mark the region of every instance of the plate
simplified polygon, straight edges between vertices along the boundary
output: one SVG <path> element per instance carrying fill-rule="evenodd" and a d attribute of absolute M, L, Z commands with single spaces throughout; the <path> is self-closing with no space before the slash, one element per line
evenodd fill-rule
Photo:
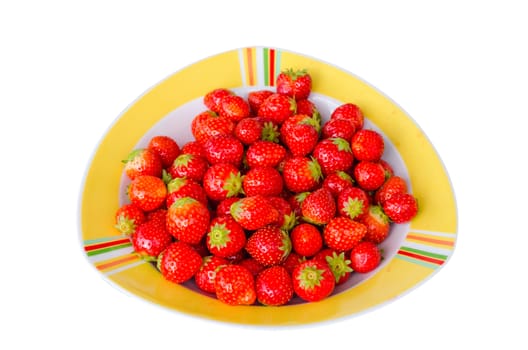
<path fill-rule="evenodd" d="M 335 66 L 308 56 L 277 48 L 263 47 L 244 47 L 206 58 L 175 73 L 147 91 L 135 101 L 116 119 L 97 146 L 87 169 L 82 187 L 79 214 L 80 240 L 88 261 L 106 279 L 121 290 L 171 310 L 203 318 L 230 323 L 275 326 L 308 324 L 357 315 L 393 300 L 430 278 L 447 263 L 454 251 L 457 235 L 457 213 L 454 193 L 447 173 L 439 156 L 426 136 L 410 116 L 392 100 L 357 76 Z M 273 89 L 277 75 L 286 68 L 306 68 L 313 79 L 311 99 L 317 106 L 324 120 L 328 119 L 332 110 L 341 104 L 350 102 L 359 105 L 365 116 L 365 127 L 382 132 L 386 145 L 383 158 L 392 165 L 396 174 L 403 177 L 419 204 L 419 214 L 408 224 L 393 224 L 389 236 L 381 245 L 385 258 L 377 269 L 367 274 L 354 273 L 346 283 L 338 287 L 330 297 L 316 303 L 304 303 L 297 299 L 282 307 L 246 306 L 228 306 L 210 296 L 199 292 L 192 281 L 179 285 L 166 281 L 152 264 L 139 259 L 134 253 L 129 239 L 116 231 L 113 220 L 116 210 L 127 201 L 125 189 L 128 183 L 120 161 L 133 149 L 145 147 L 152 136 L 162 134 L 172 137 L 181 145 L 191 140 L 190 123 L 195 115 L 205 110 L 202 99 L 207 92 L 219 87 L 229 88 L 243 97 L 252 90 Z"/>

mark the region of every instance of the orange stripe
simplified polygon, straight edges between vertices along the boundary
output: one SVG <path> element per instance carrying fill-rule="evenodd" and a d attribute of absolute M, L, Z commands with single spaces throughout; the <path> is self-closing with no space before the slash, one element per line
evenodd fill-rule
<path fill-rule="evenodd" d="M 101 264 L 96 266 L 97 269 L 102 271 L 103 270 L 108 269 L 117 265 L 139 259 L 136 254 L 132 254 L 130 255 L 124 256 L 123 258 L 106 263 Z"/>
<path fill-rule="evenodd" d="M 252 55 L 252 48 L 249 48 L 245 51 L 247 51 L 247 59 L 248 71 L 249 85 L 251 86 L 255 85 L 254 82 L 254 71 Z"/>
<path fill-rule="evenodd" d="M 451 247 L 454 246 L 454 242 L 452 241 L 443 240 L 439 239 L 429 238 L 409 234 L 407 237 L 408 239 L 412 239 L 427 242 L 432 243 L 449 246 Z"/>

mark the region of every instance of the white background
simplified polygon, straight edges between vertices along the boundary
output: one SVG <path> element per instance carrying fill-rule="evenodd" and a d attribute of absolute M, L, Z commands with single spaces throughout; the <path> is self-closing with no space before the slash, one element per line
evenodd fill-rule
<path fill-rule="evenodd" d="M 1 218 L 0 349 L 47 348 L 161 349 L 195 345 L 200 348 L 243 349 L 342 347 L 353 349 L 378 348 L 436 349 L 491 346 L 511 349 L 528 347 L 525 337 L 527 308 L 526 265 L 526 191 L 525 170 L 526 133 L 528 61 L 526 12 L 521 1 L 368 1 L 189 1 L 183 2 L 137 1 L 3 1 L 0 6 L 0 181 Z M 176 71 L 203 58 L 232 49 L 254 45 L 273 46 L 305 54 L 336 65 L 365 79 L 400 104 L 418 123 L 434 145 L 449 172 L 456 195 L 459 218 L 459 237 L 454 255 L 447 265 L 426 283 L 392 303 L 359 316 L 309 327 L 278 329 L 256 329 L 205 321 L 160 308 L 114 289 L 88 263 L 81 250 L 78 227 L 78 205 L 81 182 L 95 147 L 115 118 L 145 90 Z"/>

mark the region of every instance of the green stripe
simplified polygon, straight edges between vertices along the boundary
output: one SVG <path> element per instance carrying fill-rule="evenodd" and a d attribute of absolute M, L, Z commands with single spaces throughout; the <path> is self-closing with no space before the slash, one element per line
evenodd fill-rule
<path fill-rule="evenodd" d="M 264 47 L 263 52 L 264 71 L 264 83 L 265 85 L 269 85 L 269 49 Z"/>
<path fill-rule="evenodd" d="M 115 246 L 111 246 L 100 249 L 87 252 L 87 255 L 90 256 L 96 255 L 104 253 L 111 251 L 116 250 L 127 247 L 129 247 L 133 244 L 129 243 L 125 243 L 120 245 Z"/>
<path fill-rule="evenodd" d="M 399 254 L 394 257 L 411 263 L 413 263 L 429 268 L 434 269 L 438 268 L 439 265 L 434 264 L 420 260 L 411 257 L 400 255 Z"/>
<path fill-rule="evenodd" d="M 405 251 L 414 253 L 438 259 L 445 260 L 447 259 L 447 256 L 445 255 L 429 252 L 413 248 L 403 246 L 399 248 Z"/>

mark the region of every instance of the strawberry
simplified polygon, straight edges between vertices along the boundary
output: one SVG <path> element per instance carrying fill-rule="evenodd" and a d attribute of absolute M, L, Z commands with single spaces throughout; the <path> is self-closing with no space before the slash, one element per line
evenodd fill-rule
<path fill-rule="evenodd" d="M 248 102 L 250 106 L 252 113 L 256 115 L 263 101 L 273 94 L 274 92 L 270 90 L 255 90 L 257 91 L 252 91 L 248 93 Z"/>
<path fill-rule="evenodd" d="M 243 249 L 246 243 L 246 236 L 242 227 L 231 217 L 226 216 L 221 217 L 217 217 L 212 220 L 206 237 L 206 242 L 208 250 L 214 255 L 222 257 L 228 257 L 237 253 Z"/>
<path fill-rule="evenodd" d="M 210 215 L 209 211 L 205 205 L 194 199 L 189 197 L 185 197 L 177 200 L 168 208 L 167 217 L 167 228 L 170 234 L 179 240 L 191 244 L 198 244 L 207 232 L 210 222 Z"/>
<path fill-rule="evenodd" d="M 308 99 L 303 99 L 301 100 L 297 100 L 296 103 L 296 113 L 298 114 L 302 114 L 310 116 L 321 123 L 321 118 L 320 113 L 317 107 L 313 102 Z"/>
<path fill-rule="evenodd" d="M 234 95 L 234 92 L 228 89 L 224 88 L 218 88 L 208 92 L 203 98 L 203 102 L 206 107 L 212 111 L 217 112 L 215 113 L 220 113 L 221 109 L 221 102 L 224 97 Z"/>
<path fill-rule="evenodd" d="M 246 162 L 250 168 L 257 167 L 275 167 L 283 160 L 286 155 L 286 149 L 282 146 L 278 144 L 274 143 L 270 141 L 256 141 L 247 148 L 246 155 Z"/>
<path fill-rule="evenodd" d="M 374 161 L 379 161 L 384 151 L 384 142 L 383 138 L 380 133 L 373 130 L 367 129 L 363 129 L 356 132 L 353 136 L 351 140 L 352 150 L 354 156 L 357 160 Z"/>
<path fill-rule="evenodd" d="M 337 198 L 339 194 L 347 188 L 353 186 L 353 181 L 350 175 L 343 171 L 337 171 L 330 174 L 323 179 L 322 187 L 330 191 L 335 198 Z"/>
<path fill-rule="evenodd" d="M 243 192 L 248 196 L 262 195 L 265 196 L 277 196 L 283 191 L 283 182 L 281 174 L 275 168 L 269 167 L 256 167 L 249 170 L 244 177 L 242 183 Z"/>
<path fill-rule="evenodd" d="M 320 188 L 307 196 L 302 203 L 301 208 L 302 217 L 306 221 L 318 225 L 323 225 L 328 223 L 335 216 L 336 210 L 336 203 L 331 193 L 327 190 L 323 188 Z"/>
<path fill-rule="evenodd" d="M 266 121 L 271 121 L 277 124 L 281 124 L 289 117 L 296 113 L 296 104 L 294 99 L 277 93 L 274 93 L 264 100 L 261 104 L 258 110 L 257 115 Z"/>
<path fill-rule="evenodd" d="M 277 76 L 276 83 L 276 89 L 277 93 L 291 97 L 295 98 L 297 100 L 307 99 L 310 94 L 312 85 L 312 80 L 306 69 L 296 70 L 288 69 L 283 71 Z"/>
<path fill-rule="evenodd" d="M 216 271 L 215 286 L 215 291 L 217 299 L 229 305 L 250 305 L 254 304 L 256 300 L 255 279 L 248 269 L 239 265 L 228 265 Z"/>
<path fill-rule="evenodd" d="M 343 190 L 338 196 L 337 202 L 337 206 L 339 214 L 345 217 L 355 220 L 359 220 L 367 215 L 370 203 L 369 198 L 366 192 L 360 188 L 351 186 Z"/>
<path fill-rule="evenodd" d="M 238 265 L 243 266 L 249 270 L 255 278 L 261 271 L 265 270 L 265 266 L 259 263 L 258 261 L 251 257 L 249 257 L 242 259 L 238 264 Z"/>
<path fill-rule="evenodd" d="M 295 252 L 302 256 L 309 257 L 313 256 L 321 250 L 323 246 L 323 242 L 322 235 L 318 229 L 314 225 L 307 223 L 302 223 L 294 227 L 290 235 L 292 243 L 292 247 Z"/>
<path fill-rule="evenodd" d="M 277 210 L 279 214 L 279 218 L 275 224 L 284 230 L 289 231 L 295 226 L 297 218 L 295 213 L 292 208 L 290 204 L 285 198 L 278 196 L 272 196 L 267 199 L 273 207 Z"/>
<path fill-rule="evenodd" d="M 235 122 L 225 117 L 220 116 L 212 111 L 204 111 L 195 116 L 192 121 L 191 126 L 191 132 L 197 142 L 203 145 L 210 137 L 225 134 L 229 135 L 233 134 L 235 126 Z"/>
<path fill-rule="evenodd" d="M 302 192 L 293 194 L 289 196 L 288 197 L 287 199 L 295 215 L 299 217 L 302 216 L 302 204 L 306 198 L 310 193 L 310 192 L 305 191 L 307 192 Z"/>
<path fill-rule="evenodd" d="M 374 191 L 381 187 L 385 181 L 385 173 L 384 169 L 379 162 L 363 161 L 359 161 L 356 165 L 353 172 L 357 185 L 366 191 Z"/>
<path fill-rule="evenodd" d="M 202 186 L 193 180 L 185 178 L 174 178 L 167 184 L 168 194 L 166 201 L 167 208 L 169 208 L 175 200 L 185 197 L 189 197 L 193 198 L 206 205 L 208 204 L 208 201 L 206 193 Z"/>
<path fill-rule="evenodd" d="M 202 258 L 202 263 L 199 269 L 194 276 L 194 278 L 196 285 L 199 289 L 208 293 L 215 293 L 215 287 L 216 271 L 229 264 L 228 260 L 224 258 L 217 256 L 209 255 Z"/>
<path fill-rule="evenodd" d="M 289 302 L 293 296 L 293 285 L 291 276 L 283 266 L 272 266 L 264 270 L 257 275 L 255 283 L 257 299 L 261 304 L 268 306 L 278 306 L 283 305 Z"/>
<path fill-rule="evenodd" d="M 117 228 L 120 233 L 127 235 L 131 235 L 137 228 L 137 227 L 147 220 L 144 212 L 137 206 L 133 204 L 125 204 L 118 208 L 115 214 L 115 228 Z"/>
<path fill-rule="evenodd" d="M 323 139 L 335 137 L 339 137 L 344 139 L 348 141 L 351 140 L 355 132 L 355 127 L 352 121 L 348 119 L 339 119 L 331 119 L 324 124 L 321 131 L 322 137 Z"/>
<path fill-rule="evenodd" d="M 167 189 L 163 180 L 158 177 L 147 175 L 139 176 L 132 180 L 128 188 L 128 195 L 131 202 L 142 210 L 146 212 L 160 208 L 165 203 L 167 195 Z"/>
<path fill-rule="evenodd" d="M 381 261 L 381 253 L 377 245 L 371 242 L 365 241 L 355 246 L 350 252 L 350 256 L 351 266 L 354 271 L 360 273 L 366 273 L 371 271 L 378 267 Z"/>
<path fill-rule="evenodd" d="M 134 250 L 142 259 L 149 261 L 155 261 L 160 253 L 168 247 L 172 242 L 172 237 L 167 230 L 166 227 L 158 224 L 154 221 L 148 221 L 138 226 L 137 230 L 132 234 L 131 239 Z"/>
<path fill-rule="evenodd" d="M 416 198 L 412 195 L 408 193 L 395 193 L 389 198 L 384 201 L 382 205 L 383 210 L 392 222 L 397 223 L 405 223 L 410 221 L 417 215 L 418 209 Z"/>
<path fill-rule="evenodd" d="M 329 296 L 333 291 L 335 287 L 335 278 L 328 265 L 320 261 L 314 260 L 308 260 L 297 265 L 292 274 L 293 285 L 295 293 L 302 299 L 306 301 L 313 302 L 319 301 Z"/>
<path fill-rule="evenodd" d="M 219 202 L 216 207 L 216 216 L 220 217 L 221 216 L 231 216 L 230 209 L 232 204 L 240 199 L 241 198 L 235 197 L 229 197 Z"/>
<path fill-rule="evenodd" d="M 390 176 L 379 189 L 375 192 L 374 197 L 375 203 L 382 204 L 395 193 L 403 193 L 407 192 L 407 185 L 405 181 L 402 177 L 396 176 Z"/>
<path fill-rule="evenodd" d="M 287 189 L 295 193 L 310 191 L 314 190 L 319 184 L 322 178 L 321 168 L 316 159 L 304 157 L 300 156 L 301 157 L 294 157 L 290 158 L 284 163 L 283 174 L 284 183 Z"/>
<path fill-rule="evenodd" d="M 237 196 L 242 191 L 242 180 L 240 172 L 237 167 L 230 163 L 219 163 L 211 166 L 207 169 L 203 178 L 203 188 L 208 197 L 209 198 L 215 201 L 221 201 L 228 198 Z"/>
<path fill-rule="evenodd" d="M 291 241 L 289 236 L 286 232 L 275 226 L 267 226 L 257 230 L 249 237 L 245 248 L 249 255 L 259 262 L 261 264 L 265 266 L 271 266 L 283 263 L 291 251 Z"/>
<path fill-rule="evenodd" d="M 234 134 L 239 141 L 246 145 L 250 145 L 257 141 L 261 139 L 263 131 L 264 126 L 262 121 L 258 118 L 244 118 L 237 123 L 234 130 Z"/>
<path fill-rule="evenodd" d="M 329 222 L 325 227 L 323 233 L 323 238 L 326 245 L 330 248 L 334 249 L 339 252 L 350 250 L 362 240 L 368 230 L 365 225 L 356 221 L 354 221 L 345 217 L 336 217 Z"/>
<path fill-rule="evenodd" d="M 324 175 L 328 175 L 337 171 L 346 171 L 352 166 L 354 159 L 349 142 L 342 138 L 328 138 L 318 142 L 313 151 L 313 157 L 317 160 L 320 165 Z"/>
<path fill-rule="evenodd" d="M 306 115 L 296 114 L 286 119 L 280 129 L 280 139 L 289 150 L 293 156 L 305 156 L 311 153 L 319 140 L 319 133 L 320 126 L 316 120 Z"/>
<path fill-rule="evenodd" d="M 235 122 L 237 122 L 245 118 L 249 117 L 250 113 L 250 107 L 248 103 L 240 96 L 234 94 L 225 96 L 220 100 L 220 111 L 218 112 L 220 116 L 225 117 Z"/>
<path fill-rule="evenodd" d="M 163 168 L 168 168 L 172 164 L 174 160 L 180 153 L 180 148 L 176 141 L 168 136 L 162 135 L 158 135 L 151 138 L 148 144 L 147 148 L 153 151 L 158 155 L 162 162 Z"/>
<path fill-rule="evenodd" d="M 338 252 L 333 249 L 329 248 L 325 248 L 316 254 L 313 259 L 315 260 L 319 260 L 327 264 L 332 272 L 335 278 L 336 285 L 341 285 L 349 279 L 350 275 L 353 270 L 350 265 L 351 261 L 345 258 L 345 252 Z"/>
<path fill-rule="evenodd" d="M 337 107 L 331 114 L 330 119 L 346 119 L 351 120 L 357 133 L 357 131 L 363 128 L 364 124 L 364 117 L 363 113 L 360 108 L 356 105 L 351 103 L 346 103 Z"/>
<path fill-rule="evenodd" d="M 161 226 L 166 227 L 166 219 L 167 209 L 166 209 L 162 207 L 152 211 L 148 212 L 146 216 L 146 221 L 154 223 Z"/>
<path fill-rule="evenodd" d="M 243 144 L 235 137 L 231 135 L 218 135 L 208 139 L 203 146 L 205 155 L 207 160 L 211 165 L 219 163 L 231 163 L 238 167 L 239 167 L 242 161 L 244 150 Z"/>
<path fill-rule="evenodd" d="M 278 212 L 265 197 L 258 195 L 257 196 L 245 197 L 240 199 L 231 205 L 230 211 L 232 216 L 240 225 L 247 230 L 256 230 L 273 223 L 277 222 L 279 214 Z"/>
<path fill-rule="evenodd" d="M 174 160 L 173 164 L 169 167 L 168 172 L 172 178 L 183 177 L 193 180 L 200 183 L 208 167 L 207 161 L 204 158 L 189 154 L 182 153 Z"/>
<path fill-rule="evenodd" d="M 293 249 L 285 260 L 281 265 L 281 266 L 285 267 L 287 271 L 291 274 L 292 274 L 294 269 L 302 262 L 306 261 L 306 258 L 293 251 Z"/>
<path fill-rule="evenodd" d="M 364 238 L 365 241 L 369 241 L 378 244 L 384 241 L 388 237 L 390 229 L 390 224 L 388 216 L 383 212 L 382 208 L 378 205 L 370 205 L 367 214 L 359 221 L 366 226 L 367 232 Z"/>
<path fill-rule="evenodd" d="M 180 154 L 188 154 L 199 157 L 205 158 L 205 153 L 203 149 L 203 145 L 200 143 L 196 141 L 189 141 L 182 146 Z"/>
<path fill-rule="evenodd" d="M 392 167 L 388 162 L 383 159 L 380 159 L 379 162 L 381 164 L 385 171 L 385 178 L 386 180 L 395 175 Z"/>
<path fill-rule="evenodd" d="M 158 154 L 150 149 L 146 148 L 144 149 L 137 149 L 131 152 L 126 159 L 122 161 L 125 165 L 124 167 L 124 171 L 128 178 L 132 180 L 139 176 L 146 175 L 161 177 L 163 166 L 162 161 Z"/>
<path fill-rule="evenodd" d="M 164 278 L 174 283 L 182 283 L 192 278 L 198 271 L 202 263 L 202 258 L 189 244 L 179 241 L 177 241 L 172 243 L 162 252 L 158 258 L 157 266 Z"/>

